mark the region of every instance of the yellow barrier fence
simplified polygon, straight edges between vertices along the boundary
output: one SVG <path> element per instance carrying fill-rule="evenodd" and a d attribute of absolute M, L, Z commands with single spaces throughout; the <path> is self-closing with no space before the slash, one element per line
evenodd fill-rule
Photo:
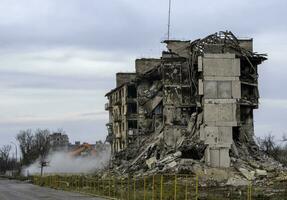
<path fill-rule="evenodd" d="M 130 176 L 124 177 L 105 177 L 107 178 L 83 175 L 48 175 L 43 177 L 37 176 L 33 176 L 33 183 L 37 185 L 68 191 L 73 191 L 112 199 L 127 200 L 200 200 L 200 194 L 204 193 L 204 188 L 199 188 L 199 177 L 192 175 L 172 175 L 160 174 L 158 175 L 135 177 Z M 246 194 L 242 194 L 243 199 L 251 200 L 252 196 L 251 182 L 246 189 Z M 214 193 L 212 199 L 220 199 L 220 197 L 216 198 L 216 193 Z M 231 194 L 229 194 L 230 199 L 233 199 Z"/>

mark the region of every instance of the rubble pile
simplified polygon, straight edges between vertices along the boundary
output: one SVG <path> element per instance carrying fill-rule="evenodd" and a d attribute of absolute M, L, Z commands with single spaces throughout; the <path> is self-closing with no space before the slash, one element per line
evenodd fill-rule
<path fill-rule="evenodd" d="M 259 151 L 258 147 L 254 140 L 253 109 L 258 109 L 258 79 L 257 66 L 266 60 L 266 55 L 253 52 L 253 39 L 238 39 L 230 31 L 212 34 L 203 39 L 199 39 L 192 42 L 188 41 L 170 40 L 165 41 L 168 51 L 162 51 L 162 58 L 145 58 L 136 60 L 136 73 L 117 73 L 117 87 L 106 94 L 109 102 L 105 105 L 110 117 L 107 125 L 108 131 L 107 141 L 112 145 L 112 155 L 111 168 L 115 173 L 124 174 L 130 173 L 137 174 L 172 173 L 193 173 L 209 175 L 212 179 L 219 173 L 218 179 L 232 185 L 241 185 L 257 178 L 261 180 L 268 176 L 268 172 L 275 172 L 282 169 L 281 165 Z"/>

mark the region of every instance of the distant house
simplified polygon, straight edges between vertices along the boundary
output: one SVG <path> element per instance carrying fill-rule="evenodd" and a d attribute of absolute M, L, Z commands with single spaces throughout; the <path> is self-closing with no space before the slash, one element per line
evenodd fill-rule
<path fill-rule="evenodd" d="M 66 134 L 60 133 L 54 132 L 56 133 L 54 133 L 49 136 L 51 148 L 53 151 L 66 150 L 68 149 L 69 141 L 69 139 L 67 135 Z"/>

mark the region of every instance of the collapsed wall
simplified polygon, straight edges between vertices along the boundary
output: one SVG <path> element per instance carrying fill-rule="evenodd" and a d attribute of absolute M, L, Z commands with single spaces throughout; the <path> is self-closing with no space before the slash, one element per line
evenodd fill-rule
<path fill-rule="evenodd" d="M 253 53 L 253 39 L 238 39 L 230 32 L 220 32 L 192 42 L 188 41 L 170 40 L 165 41 L 168 50 L 162 52 L 162 57 L 157 59 L 136 59 L 135 73 L 117 73 L 117 87 L 106 94 L 108 101 L 105 107 L 109 112 L 108 134 L 107 140 L 112 146 L 113 165 L 125 165 L 126 169 L 132 170 L 148 169 L 156 165 L 161 169 L 176 166 L 175 159 L 180 157 L 183 166 L 188 165 L 188 159 L 202 161 L 207 165 L 213 167 L 231 167 L 231 158 L 254 155 L 258 154 L 258 148 L 254 141 L 253 110 L 258 108 L 258 72 L 257 67 L 266 59 L 266 55 Z"/>

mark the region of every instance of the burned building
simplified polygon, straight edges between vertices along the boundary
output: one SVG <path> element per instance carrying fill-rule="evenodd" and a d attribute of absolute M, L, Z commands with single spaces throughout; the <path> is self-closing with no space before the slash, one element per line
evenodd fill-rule
<path fill-rule="evenodd" d="M 257 67 L 266 59 L 266 55 L 253 52 L 253 39 L 238 39 L 230 32 L 219 32 L 194 41 L 164 40 L 168 50 L 162 52 L 162 57 L 157 59 L 137 59 L 135 63 L 135 73 L 117 73 L 116 78 L 117 87 L 106 94 L 108 101 L 106 108 L 109 112 L 108 135 L 107 140 L 111 143 L 113 155 L 115 159 L 120 155 L 133 164 L 143 157 L 147 160 L 151 159 L 155 162 L 162 160 L 168 155 L 173 155 L 179 152 L 178 156 L 184 158 L 203 159 L 206 164 L 213 167 L 229 167 L 231 155 L 236 157 L 256 150 L 256 145 L 253 139 L 254 134 L 253 119 L 253 109 L 258 109 L 258 72 Z"/>

